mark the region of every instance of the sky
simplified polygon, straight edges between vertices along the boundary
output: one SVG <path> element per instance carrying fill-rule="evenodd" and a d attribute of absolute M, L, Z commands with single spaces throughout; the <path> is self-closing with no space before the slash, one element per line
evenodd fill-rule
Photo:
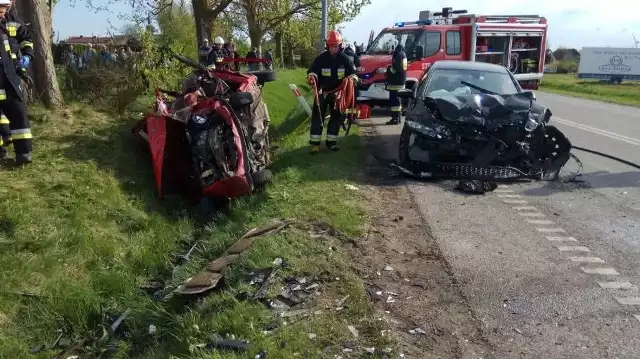
<path fill-rule="evenodd" d="M 422 1 L 410 0 L 371 0 L 371 5 L 364 7 L 360 15 L 350 22 L 343 25 L 342 35 L 350 42 L 367 42 L 370 30 L 378 32 L 384 27 L 391 27 L 395 21 L 416 21 L 421 10 L 439 11 L 443 7 L 456 5 L 454 9 L 467 9 L 469 13 L 497 15 L 502 14 L 536 14 L 548 18 L 550 46 L 554 49 L 560 46 L 579 48 L 589 46 L 631 47 L 634 43 L 632 33 L 640 40 L 640 1 L 627 0 L 615 6 L 609 6 L 601 0 L 562 1 L 558 0 L 447 0 Z M 127 21 L 118 18 L 117 14 L 131 14 L 131 9 L 124 0 L 116 0 L 109 8 L 111 13 L 102 11 L 96 13 L 86 7 L 86 0 L 58 0 L 53 13 L 54 29 L 61 40 L 71 36 L 106 35 L 108 30 L 118 32 Z M 104 4 L 97 0 L 96 5 Z M 429 8 L 423 3 L 430 3 Z"/>

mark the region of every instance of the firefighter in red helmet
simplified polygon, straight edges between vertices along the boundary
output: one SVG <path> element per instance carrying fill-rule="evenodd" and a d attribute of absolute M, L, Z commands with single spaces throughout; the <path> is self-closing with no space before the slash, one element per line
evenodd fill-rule
<path fill-rule="evenodd" d="M 326 40 L 326 50 L 315 58 L 307 73 L 307 82 L 317 85 L 318 97 L 314 102 L 310 135 L 311 154 L 316 153 L 320 150 L 324 119 L 329 111 L 330 117 L 327 128 L 326 146 L 333 151 L 339 150 L 338 141 L 338 135 L 343 119 L 343 114 L 335 107 L 335 103 L 341 93 L 334 93 L 346 78 L 352 81 L 357 81 L 356 71 L 353 62 L 342 50 L 343 39 L 338 31 L 333 30 L 328 32 Z"/>

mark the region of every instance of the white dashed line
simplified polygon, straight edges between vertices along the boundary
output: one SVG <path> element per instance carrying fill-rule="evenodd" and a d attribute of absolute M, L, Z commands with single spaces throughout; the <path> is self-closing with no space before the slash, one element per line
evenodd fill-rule
<path fill-rule="evenodd" d="M 567 236 L 547 236 L 546 238 L 550 241 L 558 241 L 558 242 L 562 241 L 573 242 L 577 242 L 577 239 L 573 237 Z"/>
<path fill-rule="evenodd" d="M 637 287 L 631 283 L 627 281 L 623 282 L 611 281 L 607 281 L 609 282 L 598 282 L 598 284 L 601 288 L 606 289 L 624 289 L 628 290 L 637 289 Z"/>
<path fill-rule="evenodd" d="M 640 297 L 617 297 L 615 298 L 618 303 L 622 305 L 640 305 Z"/>
<path fill-rule="evenodd" d="M 547 225 L 551 225 L 556 223 L 550 220 L 531 219 L 527 219 L 526 221 L 531 224 Z"/>
<path fill-rule="evenodd" d="M 558 250 L 564 252 L 588 252 L 590 251 L 587 247 L 583 246 L 557 246 Z"/>
<path fill-rule="evenodd" d="M 498 194 L 497 196 L 500 198 L 519 198 L 523 197 L 521 195 L 513 194 Z"/>
<path fill-rule="evenodd" d="M 530 206 L 516 206 L 512 208 L 517 211 L 528 211 L 526 210 L 536 211 L 537 209 L 536 207 Z"/>
<path fill-rule="evenodd" d="M 576 257 L 569 257 L 569 258 L 572 262 L 581 263 L 604 263 L 606 262 L 602 259 L 598 257 L 597 257 L 596 257 L 574 256 Z"/>
<path fill-rule="evenodd" d="M 536 212 L 520 212 L 518 213 L 520 216 L 527 217 L 544 217 L 546 216 L 542 213 Z"/>
<path fill-rule="evenodd" d="M 620 274 L 613 268 L 605 268 L 601 267 L 593 268 L 585 267 L 581 267 L 581 270 L 585 273 L 589 274 L 602 275 L 616 276 Z"/>
<path fill-rule="evenodd" d="M 539 232 L 544 233 L 564 233 L 565 231 L 564 229 L 560 228 L 536 228 Z"/>
<path fill-rule="evenodd" d="M 529 203 L 525 200 L 512 200 L 506 199 L 502 201 L 508 204 L 526 204 Z"/>

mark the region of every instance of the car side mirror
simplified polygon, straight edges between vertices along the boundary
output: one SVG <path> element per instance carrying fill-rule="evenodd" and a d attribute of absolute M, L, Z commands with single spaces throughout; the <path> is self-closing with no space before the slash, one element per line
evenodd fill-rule
<path fill-rule="evenodd" d="M 415 48 L 415 52 L 414 56 L 415 60 L 422 60 L 424 57 L 424 47 L 421 45 L 417 45 Z"/>
<path fill-rule="evenodd" d="M 397 96 L 402 99 L 415 99 L 416 95 L 415 93 L 415 89 L 410 89 L 412 90 L 406 89 L 405 90 L 401 90 L 397 92 Z"/>

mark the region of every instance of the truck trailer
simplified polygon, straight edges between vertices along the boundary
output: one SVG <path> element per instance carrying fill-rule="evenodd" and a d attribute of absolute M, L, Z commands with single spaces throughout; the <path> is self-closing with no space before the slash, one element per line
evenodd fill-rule
<path fill-rule="evenodd" d="M 452 10 L 452 8 L 443 8 L 441 12 L 435 13 L 428 11 L 420 11 L 419 20 L 396 22 L 393 27 L 383 29 L 368 46 L 367 50 L 360 58 L 361 66 L 357 69 L 360 80 L 358 101 L 374 106 L 388 107 L 389 92 L 385 90 L 385 78 L 386 68 L 390 65 L 394 46 L 402 44 L 407 55 L 408 61 L 406 88 L 411 89 L 426 73 L 432 63 L 441 60 L 478 61 L 504 65 L 510 69 L 523 88 L 533 90 L 538 89 L 538 84 L 543 75 L 546 51 L 547 19 L 537 15 L 489 15 L 467 14 L 467 10 Z"/>
<path fill-rule="evenodd" d="M 598 79 L 618 84 L 625 80 L 640 80 L 640 49 L 636 48 L 621 48 L 599 47 L 583 47 L 581 51 L 577 77 L 583 79 Z"/>

